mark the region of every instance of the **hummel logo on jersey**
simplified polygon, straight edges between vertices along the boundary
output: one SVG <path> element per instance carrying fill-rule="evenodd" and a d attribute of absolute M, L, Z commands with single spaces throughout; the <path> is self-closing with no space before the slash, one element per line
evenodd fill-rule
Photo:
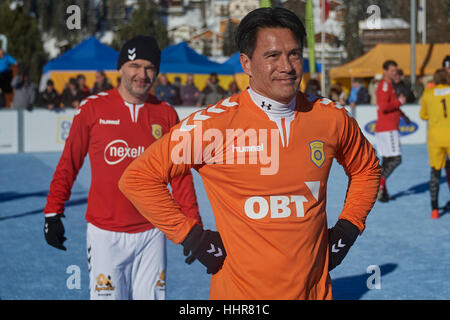
<path fill-rule="evenodd" d="M 120 119 L 114 120 L 105 120 L 100 118 L 99 120 L 99 124 L 110 125 L 120 125 Z"/>
<path fill-rule="evenodd" d="M 262 144 L 258 145 L 250 146 L 233 146 L 233 151 L 236 152 L 240 153 L 249 152 L 255 152 L 264 151 L 264 145 Z"/>
<path fill-rule="evenodd" d="M 271 104 L 265 105 L 265 101 L 262 101 L 261 106 L 261 108 L 268 110 L 271 110 L 272 105 Z"/>
<path fill-rule="evenodd" d="M 105 162 L 110 165 L 114 165 L 119 163 L 126 158 L 136 158 L 144 152 L 145 146 L 138 146 L 137 148 L 133 148 L 129 147 L 127 141 L 120 139 L 118 139 L 111 142 L 105 147 L 104 156 Z"/>
<path fill-rule="evenodd" d="M 129 60 L 134 60 L 136 57 L 136 48 L 132 48 L 134 49 L 128 49 L 128 56 Z"/>

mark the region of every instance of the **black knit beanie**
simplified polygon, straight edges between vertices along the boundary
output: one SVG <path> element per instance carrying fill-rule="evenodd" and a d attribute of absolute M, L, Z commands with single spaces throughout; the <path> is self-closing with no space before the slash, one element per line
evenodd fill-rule
<path fill-rule="evenodd" d="M 118 71 L 124 63 L 138 59 L 149 60 L 156 68 L 158 74 L 159 72 L 161 55 L 161 51 L 155 38 L 151 36 L 145 36 L 141 35 L 133 38 L 127 41 L 122 47 L 118 58 L 117 65 Z"/>

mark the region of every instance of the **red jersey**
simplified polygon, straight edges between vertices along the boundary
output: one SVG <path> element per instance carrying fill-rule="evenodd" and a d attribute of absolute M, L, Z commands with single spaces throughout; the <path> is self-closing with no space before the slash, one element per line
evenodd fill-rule
<path fill-rule="evenodd" d="M 182 214 L 164 190 L 166 181 L 193 168 L 201 175 L 227 255 L 222 269 L 211 277 L 210 299 L 332 299 L 331 282 L 328 271 L 328 239 L 326 209 L 327 183 L 331 166 L 334 158 L 343 166 L 349 178 L 346 200 L 339 218 L 348 220 L 363 232 L 366 218 L 376 199 L 380 171 L 375 151 L 361 132 L 355 120 L 343 109 L 326 98 L 310 103 L 302 92 L 297 94 L 292 117 L 282 118 L 279 124 L 269 118 L 263 109 L 271 106 L 268 100 L 256 105 L 246 90 L 186 118 L 166 135 L 150 147 L 127 168 L 119 182 L 119 187 L 141 212 L 175 243 L 183 241 L 195 222 Z M 156 203 L 165 209 L 157 210 Z"/>
<path fill-rule="evenodd" d="M 172 107 L 150 95 L 145 103 L 138 105 L 125 102 L 116 88 L 90 97 L 83 101 L 75 116 L 62 154 L 52 180 L 44 213 L 64 213 L 64 204 L 70 197 L 72 186 L 88 152 L 91 168 L 91 183 L 86 214 L 86 220 L 100 228 L 112 231 L 133 233 L 145 231 L 155 227 L 146 218 L 141 215 L 129 201 L 123 195 L 118 188 L 118 181 L 126 167 L 136 158 L 151 144 L 163 136 L 173 126 L 179 122 L 176 111 Z M 186 176 L 173 179 L 171 183 L 173 196 L 185 215 L 200 222 L 199 212 L 192 177 L 189 171 Z"/>
<path fill-rule="evenodd" d="M 377 132 L 390 131 L 394 130 L 398 130 L 399 126 L 400 118 L 402 113 L 400 109 L 401 103 L 398 99 L 393 86 L 391 82 L 385 79 L 384 79 L 379 82 L 376 92 L 377 102 L 378 107 L 377 112 L 377 118 L 375 130 Z"/>

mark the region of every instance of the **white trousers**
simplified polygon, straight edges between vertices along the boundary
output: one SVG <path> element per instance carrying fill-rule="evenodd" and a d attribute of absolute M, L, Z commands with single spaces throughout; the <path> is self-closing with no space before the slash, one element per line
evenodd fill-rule
<path fill-rule="evenodd" d="M 156 228 L 140 233 L 128 233 L 107 231 L 88 223 L 87 230 L 87 249 L 90 284 L 90 300 L 165 300 L 166 247 L 166 240 L 164 234 Z"/>
<path fill-rule="evenodd" d="M 390 157 L 397 156 L 401 155 L 400 139 L 398 130 L 394 130 L 392 131 L 376 132 L 375 135 L 376 148 L 380 156 L 385 157 Z"/>

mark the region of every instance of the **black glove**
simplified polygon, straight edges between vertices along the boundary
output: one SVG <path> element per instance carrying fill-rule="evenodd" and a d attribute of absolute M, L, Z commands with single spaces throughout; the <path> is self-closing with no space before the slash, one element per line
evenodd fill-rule
<path fill-rule="evenodd" d="M 190 251 L 191 255 L 186 259 L 186 263 L 190 264 L 197 259 L 204 265 L 207 267 L 207 274 L 215 274 L 220 270 L 226 257 L 226 252 L 221 239 L 220 235 L 217 231 L 205 230 L 199 225 L 195 225 L 182 243 L 184 249 L 184 253 L 187 257 Z"/>
<path fill-rule="evenodd" d="M 337 266 L 340 264 L 345 257 L 358 236 L 359 234 L 359 229 L 354 225 L 348 221 L 343 219 L 339 219 L 334 227 L 328 230 L 329 256 L 329 271 L 333 270 Z"/>
<path fill-rule="evenodd" d="M 66 250 L 66 247 L 63 246 L 63 242 L 67 239 L 64 236 L 65 230 L 62 222 L 60 217 L 66 217 L 62 214 L 58 214 L 55 216 L 45 218 L 44 234 L 47 242 L 50 245 L 61 250 Z"/>
<path fill-rule="evenodd" d="M 186 256 L 187 257 L 185 261 L 188 265 L 189 264 L 193 263 L 196 259 L 197 258 L 193 255 L 190 255 L 190 250 L 186 248 L 183 249 L 184 256 Z"/>

